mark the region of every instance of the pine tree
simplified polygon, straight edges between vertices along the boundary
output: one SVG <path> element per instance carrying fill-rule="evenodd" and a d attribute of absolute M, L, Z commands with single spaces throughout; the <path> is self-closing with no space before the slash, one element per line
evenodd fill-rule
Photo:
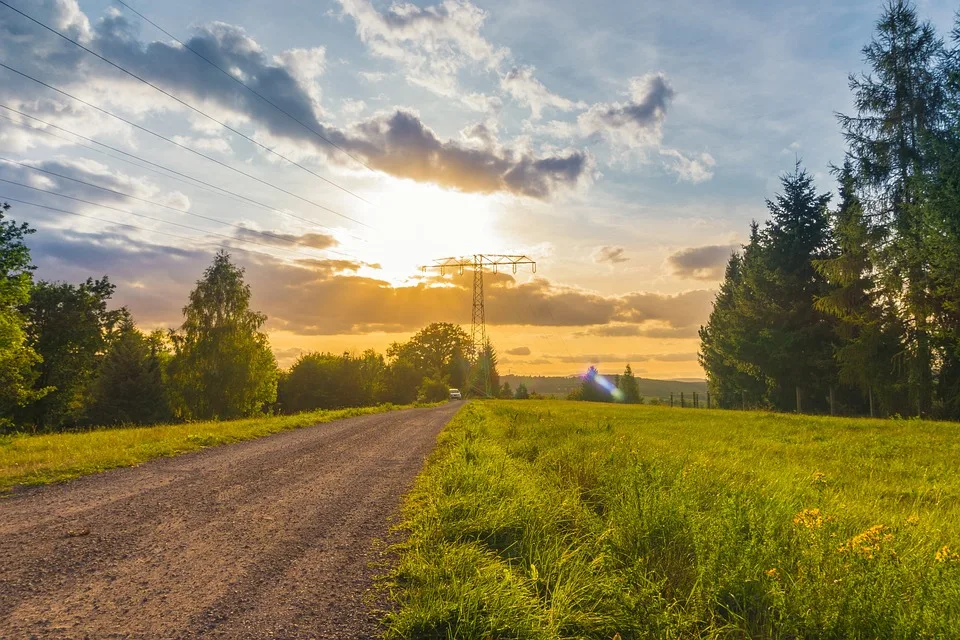
<path fill-rule="evenodd" d="M 855 388 L 860 396 L 845 401 L 858 412 L 865 413 L 874 399 L 876 412 L 889 413 L 907 410 L 898 393 L 902 386 L 896 375 L 895 358 L 902 350 L 900 340 L 902 325 L 892 310 L 885 308 L 875 278 L 876 270 L 873 261 L 874 250 L 882 241 L 882 230 L 869 225 L 856 188 L 856 178 L 852 164 L 848 159 L 841 169 L 836 170 L 840 200 L 838 208 L 832 215 L 832 235 L 837 248 L 829 258 L 814 261 L 814 265 L 832 287 L 815 301 L 817 308 L 835 317 L 838 342 L 835 353 L 840 383 Z"/>
<path fill-rule="evenodd" d="M 872 219 L 888 236 L 877 263 L 885 296 L 890 299 L 899 311 L 904 327 L 913 404 L 921 413 L 929 409 L 932 393 L 932 355 L 929 320 L 930 304 L 921 226 L 920 200 L 921 180 L 930 167 L 930 156 L 924 153 L 925 144 L 941 130 L 944 99 L 943 79 L 936 66 L 943 52 L 942 42 L 931 25 L 918 20 L 913 4 L 905 0 L 891 0 L 877 24 L 874 40 L 863 49 L 864 58 L 871 69 L 871 75 L 850 76 L 850 87 L 854 94 L 858 114 L 854 116 L 838 115 L 866 197 L 865 202 Z"/>
<path fill-rule="evenodd" d="M 154 424 L 170 418 L 169 406 L 162 377 L 162 354 L 156 341 L 143 335 L 128 316 L 122 322 L 118 330 L 118 334 L 102 361 L 91 394 L 91 403 L 87 411 L 87 422 L 96 425 L 137 424 Z"/>
<path fill-rule="evenodd" d="M 628 404 L 638 404 L 641 402 L 638 382 L 632 371 L 631 365 L 627 364 L 623 373 L 619 378 L 617 382 L 617 387 L 622 393 L 621 401 Z"/>

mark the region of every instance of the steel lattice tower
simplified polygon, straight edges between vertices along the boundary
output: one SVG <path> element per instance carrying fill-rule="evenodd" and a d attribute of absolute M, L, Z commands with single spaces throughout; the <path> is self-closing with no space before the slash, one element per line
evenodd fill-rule
<path fill-rule="evenodd" d="M 530 265 L 534 273 L 536 272 L 536 262 L 525 255 L 476 254 L 472 256 L 443 258 L 434 260 L 434 264 L 422 267 L 423 272 L 429 269 L 438 270 L 442 276 L 449 270 L 456 270 L 459 275 L 463 275 L 465 269 L 473 269 L 473 287 L 471 325 L 471 351 L 470 358 L 473 364 L 486 368 L 489 364 L 483 354 L 487 344 L 487 337 L 485 323 L 483 273 L 487 268 L 497 273 L 499 268 L 509 266 L 515 274 L 520 265 Z M 483 371 L 484 389 L 476 389 L 486 396 L 490 395 L 488 371 Z"/>

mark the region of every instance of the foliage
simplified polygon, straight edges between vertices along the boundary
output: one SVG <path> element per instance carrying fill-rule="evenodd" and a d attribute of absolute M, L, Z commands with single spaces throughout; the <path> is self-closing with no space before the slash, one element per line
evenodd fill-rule
<path fill-rule="evenodd" d="M 433 378 L 424 378 L 418 390 L 417 401 L 426 403 L 439 402 L 448 399 L 449 395 L 449 387 L 444 381 Z"/>
<path fill-rule="evenodd" d="M 448 323 L 432 323 L 420 331 L 405 343 L 394 343 L 387 349 L 387 356 L 393 362 L 401 361 L 409 364 L 420 377 L 417 387 L 423 378 L 430 377 L 440 380 L 446 380 L 451 387 L 462 388 L 466 386 L 468 365 L 465 354 L 470 352 L 470 339 L 460 326 Z"/>
<path fill-rule="evenodd" d="M 515 399 L 520 400 L 525 400 L 530 398 L 530 394 L 525 384 L 521 383 L 517 386 L 514 396 Z"/>
<path fill-rule="evenodd" d="M 637 380 L 632 371 L 631 365 L 627 363 L 624 373 L 618 378 L 617 387 L 621 393 L 620 401 L 629 404 L 640 404 L 642 401 Z"/>
<path fill-rule="evenodd" d="M 180 417 L 190 419 L 229 419 L 258 414 L 276 400 L 278 375 L 276 363 L 265 334 L 260 330 L 267 316 L 249 309 L 250 287 L 243 280 L 243 269 L 231 263 L 229 254 L 221 251 L 215 257 L 213 262 L 190 295 L 190 303 L 183 309 L 185 320 L 179 331 L 171 334 L 174 354 L 169 367 L 169 377 L 175 412 Z"/>
<path fill-rule="evenodd" d="M 960 502 L 941 499 L 960 491 L 954 468 L 960 449 L 960 429 L 926 421 L 890 422 L 704 410 L 683 412 L 667 408 L 574 403 L 497 401 L 468 404 L 447 427 L 403 509 L 403 527 L 410 537 L 395 548 L 400 558 L 390 580 L 395 605 L 387 620 L 389 638 L 892 638 L 955 637 L 960 611 L 960 565 L 955 523 L 960 517 Z"/>
<path fill-rule="evenodd" d="M 385 358 L 369 349 L 357 358 L 347 353 L 338 356 L 327 353 L 314 353 L 302 355 L 295 363 L 279 385 L 279 403 L 283 411 L 289 413 L 311 410 L 366 406 L 377 404 L 385 394 L 382 387 L 386 370 Z"/>
<path fill-rule="evenodd" d="M 103 358 L 93 384 L 86 419 L 91 424 L 107 426 L 113 425 L 154 424 L 172 419 L 161 370 L 168 355 L 163 333 L 155 333 L 147 337 L 134 326 L 132 319 L 128 317 L 123 320 L 109 349 Z"/>
<path fill-rule="evenodd" d="M 24 242 L 25 237 L 33 232 L 26 223 L 19 224 L 4 217 L 10 206 L 4 202 L 0 210 L 0 432 L 12 427 L 13 423 L 10 417 L 14 410 L 37 400 L 48 392 L 46 388 L 35 389 L 34 384 L 37 374 L 34 368 L 40 361 L 40 357 L 28 342 L 25 330 L 25 318 L 20 308 L 28 302 L 32 283 L 32 267 L 29 250 Z"/>
<path fill-rule="evenodd" d="M 39 431 L 71 428 L 83 424 L 90 401 L 91 385 L 104 357 L 117 337 L 119 328 L 130 316 L 125 308 L 109 310 L 108 305 L 116 287 L 105 276 L 99 280 L 89 279 L 80 284 L 38 282 L 32 289 L 29 301 L 21 307 L 27 319 L 26 331 L 29 343 L 43 360 L 39 363 L 35 389 L 39 392 L 53 389 L 34 402 L 15 412 L 19 424 L 30 425 Z"/>

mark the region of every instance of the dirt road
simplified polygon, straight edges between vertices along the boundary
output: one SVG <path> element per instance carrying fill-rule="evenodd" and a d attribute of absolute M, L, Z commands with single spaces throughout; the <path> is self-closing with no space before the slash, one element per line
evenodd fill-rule
<path fill-rule="evenodd" d="M 452 405 L 359 417 L 167 459 L 22 493 L 0 501 L 0 638 L 258 638 L 368 638 L 377 636 L 378 624 L 369 607 L 374 541 L 387 538 L 388 521 L 432 448 L 437 434 L 458 408 Z"/>

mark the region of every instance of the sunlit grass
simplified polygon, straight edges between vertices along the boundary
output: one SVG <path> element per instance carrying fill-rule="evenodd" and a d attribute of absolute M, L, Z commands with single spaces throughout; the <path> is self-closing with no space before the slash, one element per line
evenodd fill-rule
<path fill-rule="evenodd" d="M 397 609 L 387 618 L 391 637 L 420 638 L 783 638 L 960 637 L 960 425 L 928 422 L 837 419 L 759 413 L 534 401 L 471 403 L 450 424 L 405 506 L 404 525 L 410 533 L 390 582 Z"/>
<path fill-rule="evenodd" d="M 154 458 L 180 454 L 211 446 L 246 440 L 348 417 L 384 412 L 400 408 L 392 405 L 382 405 L 377 407 L 308 412 L 289 416 L 272 416 L 230 421 L 197 422 L 133 428 L 98 429 L 85 432 L 39 435 L 0 436 L 0 495 L 18 485 L 35 485 L 61 481 L 114 468 L 136 465 Z"/>

